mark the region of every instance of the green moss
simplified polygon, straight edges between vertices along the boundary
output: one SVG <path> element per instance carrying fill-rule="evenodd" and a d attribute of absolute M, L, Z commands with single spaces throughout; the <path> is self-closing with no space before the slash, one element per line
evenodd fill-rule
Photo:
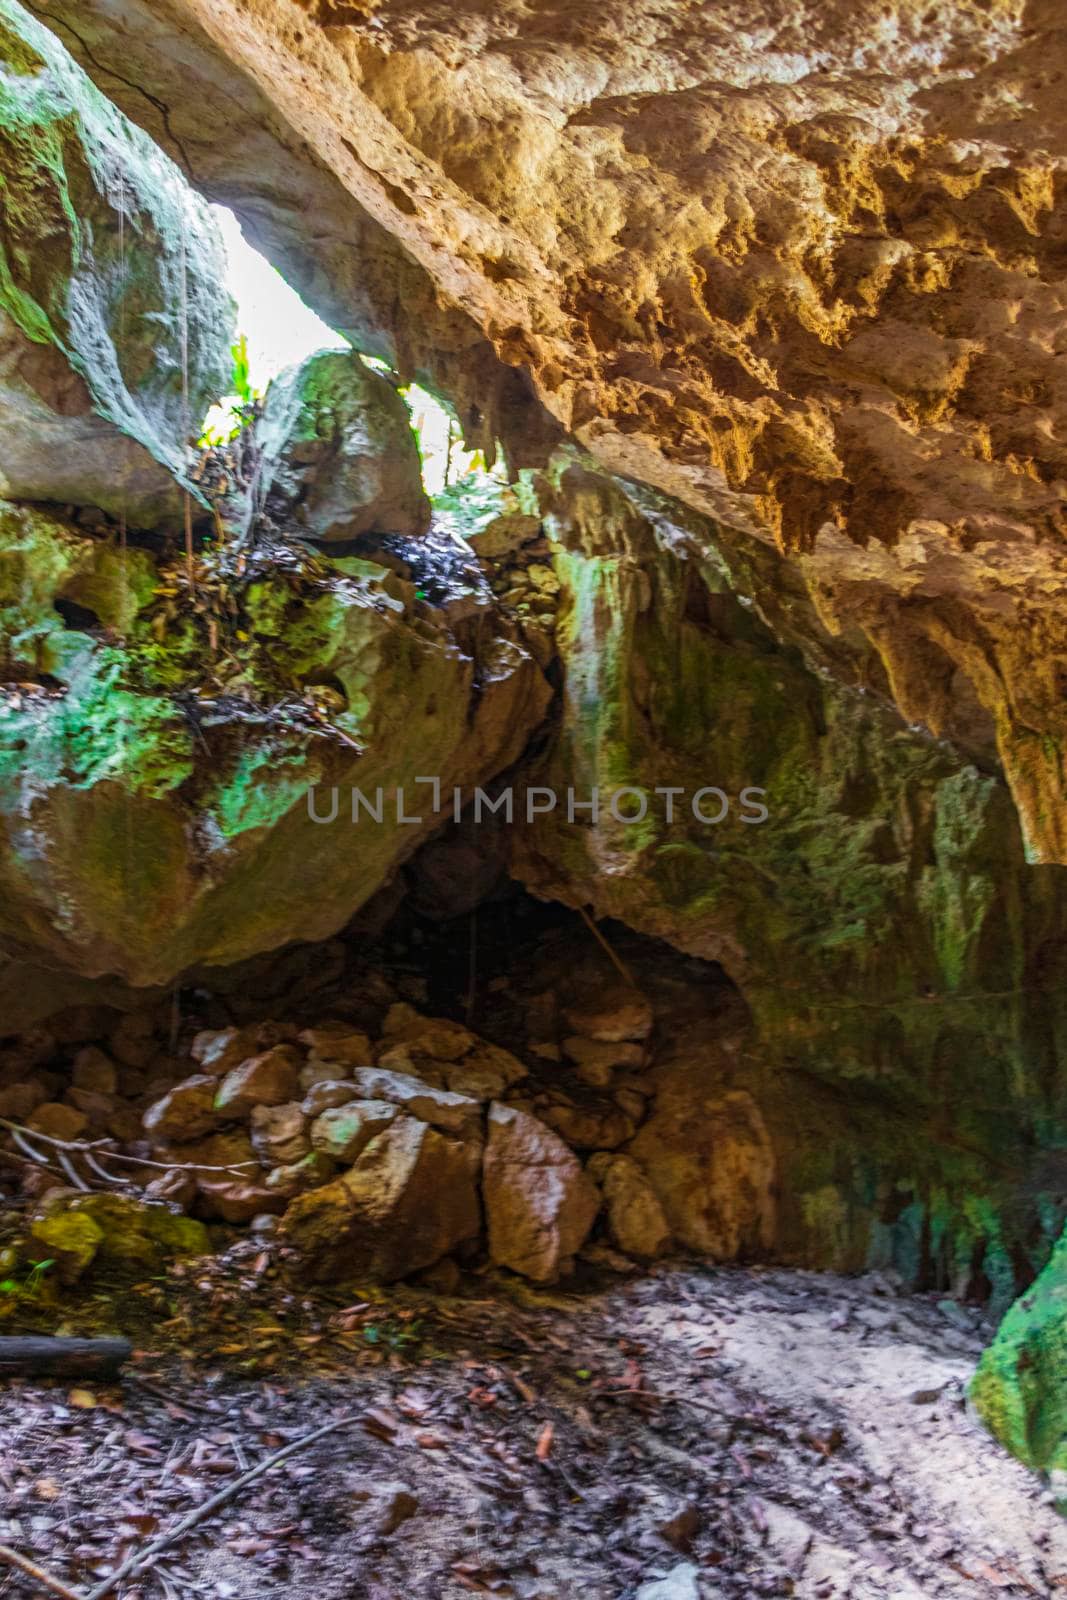
<path fill-rule="evenodd" d="M 1010 1451 L 1029 1465 L 1044 1472 L 1067 1473 L 1067 1235 L 1035 1282 L 1010 1308 L 993 1343 L 983 1355 L 970 1389 L 971 1399 L 983 1421 Z"/>

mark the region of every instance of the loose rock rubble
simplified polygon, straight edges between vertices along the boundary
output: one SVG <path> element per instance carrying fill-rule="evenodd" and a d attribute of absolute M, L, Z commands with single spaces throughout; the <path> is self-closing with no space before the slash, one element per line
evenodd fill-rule
<path fill-rule="evenodd" d="M 651 1058 L 652 1007 L 638 990 L 609 984 L 565 1013 L 567 1063 L 536 1063 L 561 1085 L 545 1093 L 521 1059 L 451 1019 L 424 1015 L 408 1002 L 393 1002 L 368 1029 L 328 1015 L 305 1027 L 278 1021 L 197 1031 L 183 1048 L 162 1040 L 149 1012 L 110 1021 L 95 1013 L 64 1015 L 56 1035 L 41 1033 L 10 1046 L 0 1089 L 0 1115 L 22 1120 L 42 1166 L 29 1165 L 24 1182 L 35 1205 L 23 1251 L 70 1228 L 63 1273 L 73 1282 L 102 1252 L 85 1210 L 104 1198 L 71 1187 L 72 1170 L 95 1188 L 108 1171 L 144 1190 L 147 1219 L 188 1212 L 194 1219 L 240 1226 L 280 1217 L 280 1233 L 309 1279 L 393 1282 L 456 1256 L 467 1263 L 481 1259 L 543 1284 L 570 1274 L 604 1207 L 607 1236 L 618 1252 L 649 1260 L 669 1250 L 672 1235 L 654 1189 L 636 1160 L 610 1152 L 637 1133 L 649 1100 L 632 1086 L 612 1092 L 617 1076 L 632 1082 Z M 120 1168 L 107 1165 L 114 1149 L 130 1159 Z M 562 1086 L 572 1079 L 582 1100 L 572 1100 Z"/>

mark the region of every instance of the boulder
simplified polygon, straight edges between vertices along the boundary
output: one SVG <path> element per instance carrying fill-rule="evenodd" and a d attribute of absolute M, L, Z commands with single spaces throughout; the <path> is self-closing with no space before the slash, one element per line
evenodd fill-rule
<path fill-rule="evenodd" d="M 196 1177 L 247 1177 L 249 1181 L 258 1176 L 260 1165 L 246 1130 L 231 1128 L 188 1143 L 172 1144 L 164 1142 L 155 1144 L 154 1155 L 160 1162 L 173 1162 L 176 1166 L 189 1171 Z"/>
<path fill-rule="evenodd" d="M 89 1126 L 89 1118 L 86 1113 L 72 1106 L 57 1102 L 45 1102 L 38 1105 L 27 1119 L 27 1127 L 49 1137 L 65 1142 L 77 1141 L 84 1136 Z"/>
<path fill-rule="evenodd" d="M 279 1193 L 289 1197 L 329 1182 L 336 1175 L 336 1164 L 318 1151 L 313 1151 L 295 1163 L 276 1167 L 266 1177 L 266 1186 L 273 1193 Z"/>
<path fill-rule="evenodd" d="M 311 1126 L 310 1133 L 311 1144 L 317 1152 L 343 1164 L 352 1163 L 371 1140 L 384 1131 L 399 1115 L 397 1105 L 381 1100 L 353 1100 L 344 1105 L 324 1110 Z"/>
<path fill-rule="evenodd" d="M 314 1120 L 326 1110 L 342 1106 L 358 1097 L 359 1092 L 355 1084 L 347 1079 L 332 1079 L 318 1080 L 308 1088 L 302 1103 L 302 1109 L 306 1116 Z"/>
<path fill-rule="evenodd" d="M 291 1102 L 274 1106 L 256 1104 L 251 1110 L 251 1144 L 264 1165 L 272 1168 L 297 1162 L 310 1153 L 308 1118 L 300 1105 Z"/>
<path fill-rule="evenodd" d="M 210 1246 L 208 1236 L 202 1224 L 175 1213 L 166 1206 L 115 1193 L 75 1194 L 65 1189 L 46 1197 L 41 1204 L 40 1232 L 36 1221 L 30 1229 L 39 1246 L 50 1241 L 59 1248 L 64 1229 L 70 1230 L 69 1237 L 79 1252 L 85 1253 L 91 1230 L 84 1227 L 87 1220 L 99 1233 L 91 1258 L 84 1261 L 82 1269 L 96 1259 L 106 1265 L 143 1270 L 157 1268 L 168 1258 L 208 1254 Z"/>
<path fill-rule="evenodd" d="M 463 1146 L 413 1117 L 401 1116 L 366 1147 L 353 1167 L 339 1179 L 292 1201 L 283 1220 L 283 1238 L 299 1254 L 300 1273 L 320 1282 L 357 1278 L 390 1283 L 436 1262 L 460 1244 L 477 1237 L 482 1222 L 478 1197 Z"/>
<path fill-rule="evenodd" d="M 97 507 L 139 529 L 181 528 L 183 487 L 200 500 L 188 473 L 186 438 L 230 383 L 233 306 L 227 291 L 223 244 L 209 207 L 189 186 L 174 163 L 100 93 L 55 37 L 18 5 L 0 6 L 0 177 L 5 195 L 4 295 L 0 321 L 0 490 L 14 499 Z"/>
<path fill-rule="evenodd" d="M 40 509 L 0 504 L 0 656 L 18 681 L 56 680 L 54 690 L 0 695 L 0 941 L 52 968 L 91 977 L 116 974 L 137 987 L 164 985 L 194 968 L 229 966 L 295 941 L 320 941 L 336 934 L 441 822 L 421 775 L 439 776 L 443 796 L 484 783 L 516 759 L 544 713 L 551 692 L 540 670 L 484 594 L 476 598 L 477 628 L 420 598 L 416 585 L 375 562 L 350 556 L 322 557 L 321 577 L 291 587 L 292 573 L 271 566 L 241 590 L 242 624 L 226 623 L 227 681 L 240 702 L 258 708 L 217 751 L 199 737 L 173 691 L 201 682 L 214 656 L 207 616 L 165 596 L 177 585 L 172 558 L 132 546 L 126 551 Z M 334 699 L 326 728 L 299 714 L 279 720 L 270 709 L 293 695 L 295 683 L 313 700 L 317 686 L 330 686 Z M 459 569 L 435 593 L 467 592 Z M 202 1061 L 205 1072 L 230 1069 L 225 1053 Z M 220 720 L 236 731 L 237 721 L 224 707 Z"/>
<path fill-rule="evenodd" d="M 725 1261 L 766 1252 L 775 1242 L 777 1213 L 777 1169 L 774 1149 L 759 1107 L 747 1090 L 709 1092 L 701 1081 L 701 1062 L 694 1058 L 662 1082 L 652 1114 L 628 1147 L 659 1199 L 673 1236 L 684 1248 Z"/>
<path fill-rule="evenodd" d="M 276 1107 L 294 1099 L 299 1087 L 300 1059 L 291 1046 L 279 1045 L 251 1058 L 229 1072 L 218 1087 L 214 1100 L 214 1109 L 220 1119 L 239 1120 L 250 1116 L 255 1107 Z"/>
<path fill-rule="evenodd" d="M 374 1050 L 370 1039 L 367 1034 L 341 1022 L 328 1022 L 301 1031 L 298 1041 L 310 1051 L 308 1066 L 316 1066 L 326 1062 L 344 1064 L 350 1066 L 371 1066 L 374 1060 Z"/>
<path fill-rule="evenodd" d="M 440 1062 L 455 1062 L 460 1060 L 479 1044 L 477 1037 L 466 1027 L 449 1019 L 425 1017 L 409 1004 L 402 1002 L 391 1006 L 383 1023 L 383 1038 L 389 1042 L 405 1044 L 413 1057 L 423 1055 Z"/>
<path fill-rule="evenodd" d="M 119 1071 L 111 1057 L 97 1047 L 89 1046 L 79 1051 L 73 1060 L 71 1078 L 76 1088 L 113 1096 L 119 1089 Z"/>
<path fill-rule="evenodd" d="M 278 1214 L 285 1210 L 288 1196 L 265 1183 L 248 1181 L 237 1178 L 199 1176 L 197 1183 L 197 1209 L 204 1218 L 221 1220 L 236 1225 L 248 1223 L 257 1215 Z"/>
<path fill-rule="evenodd" d="M 324 351 L 287 371 L 271 383 L 257 437 L 263 453 L 262 477 L 270 513 L 279 526 L 319 542 L 344 542 L 366 533 L 424 534 L 430 526 L 430 507 L 422 485 L 420 456 L 406 405 L 394 386 L 364 363 L 358 353 Z"/>
<path fill-rule="evenodd" d="M 584 1173 L 577 1158 L 549 1127 L 530 1114 L 496 1102 L 490 1107 L 483 1173 L 483 1191 L 492 1261 L 537 1282 L 551 1282 L 588 1237 L 601 1201 L 595 1186 Z"/>
<path fill-rule="evenodd" d="M 632 1041 L 610 1042 L 605 1040 L 577 1035 L 563 1039 L 562 1046 L 564 1054 L 579 1067 L 615 1069 L 639 1069 L 645 1064 L 647 1053 L 643 1045 Z"/>
<path fill-rule="evenodd" d="M 618 1105 L 601 1097 L 592 1097 L 580 1104 L 567 1100 L 544 1106 L 540 1113 L 543 1120 L 552 1128 L 573 1148 L 583 1150 L 614 1150 L 631 1138 L 636 1131 L 637 1123 Z"/>
<path fill-rule="evenodd" d="M 215 1078 L 204 1075 L 194 1075 L 177 1085 L 144 1112 L 143 1123 L 145 1131 L 153 1141 L 180 1141 L 196 1139 L 212 1131 L 219 1120 L 214 1109 L 214 1103 L 217 1085 Z"/>
<path fill-rule="evenodd" d="M 661 1203 L 646 1175 L 636 1161 L 624 1154 L 597 1154 L 590 1161 L 586 1170 L 603 1192 L 609 1236 L 618 1249 L 635 1258 L 650 1260 L 662 1255 L 670 1248 L 671 1234 Z"/>

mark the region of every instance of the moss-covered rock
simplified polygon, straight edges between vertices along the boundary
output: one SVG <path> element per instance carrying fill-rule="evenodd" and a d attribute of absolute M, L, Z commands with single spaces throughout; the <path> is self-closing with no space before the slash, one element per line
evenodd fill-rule
<path fill-rule="evenodd" d="M 368 559 L 313 563 L 303 575 L 263 565 L 254 582 L 231 586 L 222 619 L 177 597 L 184 576 L 143 550 L 122 551 L 37 509 L 1 505 L 0 566 L 0 936 L 10 952 L 88 975 L 118 974 L 139 985 L 161 983 L 194 966 L 227 965 L 291 941 L 332 936 L 449 811 L 451 787 L 482 784 L 516 758 L 547 707 L 550 692 L 538 668 L 480 591 L 462 591 L 469 622 L 424 604 L 415 586 Z M 364 795 L 381 820 L 351 808 L 354 788 Z M 423 776 L 441 779 L 439 812 Z M 204 574 L 207 600 L 219 592 Z"/>
<path fill-rule="evenodd" d="M 1067 1509 L 1067 1234 L 1036 1281 L 1010 1308 L 991 1346 L 985 1352 L 971 1385 L 970 1396 L 983 1422 L 1010 1451 L 1033 1468 L 1053 1475 L 1053 1486 Z"/>
<path fill-rule="evenodd" d="M 63 1280 L 73 1282 L 94 1265 L 152 1271 L 170 1258 L 208 1254 L 211 1245 L 204 1224 L 129 1195 L 107 1192 L 77 1195 L 61 1190 L 44 1200 L 41 1215 L 32 1222 L 27 1253 L 30 1260 L 56 1259 Z"/>
<path fill-rule="evenodd" d="M 324 351 L 282 374 L 270 385 L 257 437 L 264 453 L 261 476 L 271 514 L 280 525 L 318 542 L 344 542 L 365 533 L 422 534 L 430 527 L 430 506 L 422 486 L 419 450 L 404 401 L 390 382 L 367 366 L 356 352 Z"/>
<path fill-rule="evenodd" d="M 192 191 L 175 165 L 101 94 L 51 33 L 13 0 L 0 0 L 0 182 L 4 196 L 4 227 L 0 250 L 0 492 L 12 498 L 99 507 L 141 529 L 180 524 L 185 477 L 187 437 L 229 383 L 233 316 L 221 239 L 208 206 Z"/>

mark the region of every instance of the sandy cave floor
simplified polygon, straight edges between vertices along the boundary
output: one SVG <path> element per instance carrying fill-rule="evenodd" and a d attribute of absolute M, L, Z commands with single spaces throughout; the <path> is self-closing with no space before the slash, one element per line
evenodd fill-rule
<path fill-rule="evenodd" d="M 1038 1480 L 1011 1459 L 968 1417 L 962 1390 L 983 1341 L 960 1309 L 897 1293 L 889 1282 L 782 1271 L 673 1266 L 569 1293 L 472 1280 L 454 1297 L 404 1289 L 361 1301 L 293 1296 L 277 1275 L 270 1248 L 245 1239 L 223 1257 L 132 1292 L 171 1312 L 117 1385 L 10 1383 L 0 1393 L 0 1539 L 83 1590 L 262 1457 L 342 1412 L 355 1419 L 264 1475 L 118 1592 L 122 1600 L 287 1596 L 322 1600 L 457 1600 L 472 1593 L 535 1600 L 621 1600 L 673 1571 L 679 1600 L 691 1595 L 695 1567 L 702 1600 L 780 1595 L 856 1600 L 1067 1594 L 1067 1531 Z M 40 1585 L 0 1567 L 2 1600 L 38 1600 Z"/>

